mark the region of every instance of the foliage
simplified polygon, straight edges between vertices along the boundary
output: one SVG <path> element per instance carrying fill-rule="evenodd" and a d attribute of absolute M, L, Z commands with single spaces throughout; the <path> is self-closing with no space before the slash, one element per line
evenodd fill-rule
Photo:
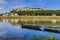
<path fill-rule="evenodd" d="M 59 40 L 57 38 L 53 37 L 48 37 L 48 39 L 46 40 Z"/>
<path fill-rule="evenodd" d="M 40 15 L 45 16 L 51 16 L 53 14 L 57 14 L 55 15 L 60 16 L 60 10 L 43 10 L 31 11 L 20 11 L 22 10 L 18 11 L 13 10 L 13 11 L 10 12 L 15 13 L 16 13 L 21 16 L 22 15 L 26 16 L 24 15 L 31 16 L 36 16 Z"/>
<path fill-rule="evenodd" d="M 47 38 L 45 37 L 40 36 L 42 37 L 38 36 L 39 37 L 33 36 L 32 38 L 28 39 L 26 38 L 28 37 L 24 36 L 24 40 L 59 40 L 55 37 L 48 37 Z"/>

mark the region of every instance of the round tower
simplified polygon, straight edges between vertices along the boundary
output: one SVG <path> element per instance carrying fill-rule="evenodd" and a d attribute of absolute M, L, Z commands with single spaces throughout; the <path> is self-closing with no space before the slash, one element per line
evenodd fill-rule
<path fill-rule="evenodd" d="M 44 10 L 46 10 L 46 6 L 44 6 Z"/>

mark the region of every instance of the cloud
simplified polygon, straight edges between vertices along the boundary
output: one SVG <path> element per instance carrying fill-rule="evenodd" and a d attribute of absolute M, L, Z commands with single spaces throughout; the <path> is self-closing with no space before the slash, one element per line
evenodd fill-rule
<path fill-rule="evenodd" d="M 1 11 L 3 9 L 1 8 L 0 8 Z"/>
<path fill-rule="evenodd" d="M 1 12 L 3 9 L 4 8 L 0 7 L 0 14 Z"/>
<path fill-rule="evenodd" d="M 4 0 L 0 0 L 0 4 L 6 4 L 8 3 Z"/>

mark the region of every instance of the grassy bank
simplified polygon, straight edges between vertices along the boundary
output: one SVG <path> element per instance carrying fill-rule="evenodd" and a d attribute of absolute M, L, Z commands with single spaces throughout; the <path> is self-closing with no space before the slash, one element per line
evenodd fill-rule
<path fill-rule="evenodd" d="M 60 16 L 0 16 L 0 19 L 60 19 Z"/>

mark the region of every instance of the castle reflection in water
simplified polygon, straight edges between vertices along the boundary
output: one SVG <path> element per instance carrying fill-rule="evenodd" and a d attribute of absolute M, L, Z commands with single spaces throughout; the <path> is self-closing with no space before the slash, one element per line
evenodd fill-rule
<path fill-rule="evenodd" d="M 51 20 L 47 19 L 47 20 L 35 19 L 0 19 L 0 22 L 7 23 L 9 23 L 13 25 L 18 26 L 22 24 L 30 24 L 35 25 L 33 24 L 38 25 L 59 25 L 60 24 L 60 20 Z"/>
<path fill-rule="evenodd" d="M 40 35 L 39 36 L 41 35 L 41 37 L 44 36 L 42 37 L 54 36 L 55 38 L 55 36 L 59 38 L 60 38 L 60 34 L 50 32 L 40 31 L 35 30 L 27 29 L 21 27 L 21 24 L 28 24 L 37 25 L 41 25 L 50 26 L 48 25 L 56 26 L 60 26 L 60 20 L 55 20 L 45 19 L 47 20 L 41 19 L 0 19 L 0 26 L 1 30 L 0 28 L 0 33 L 2 32 L 3 33 L 2 36 L 0 35 L 0 40 L 24 40 L 24 37 L 25 33 L 27 37 L 30 36 L 36 35 L 36 36 Z M 5 31 L 6 31 L 6 32 L 5 33 Z M 42 33 L 43 33 L 43 34 L 42 35 Z M 21 37 L 21 38 L 20 39 L 20 37 Z"/>

